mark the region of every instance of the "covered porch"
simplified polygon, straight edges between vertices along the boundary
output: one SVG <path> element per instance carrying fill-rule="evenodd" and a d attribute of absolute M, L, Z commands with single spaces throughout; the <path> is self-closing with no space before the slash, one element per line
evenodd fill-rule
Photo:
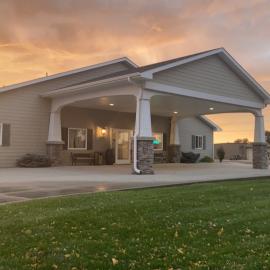
<path fill-rule="evenodd" d="M 129 136 L 132 141 L 128 154 L 132 164 L 131 172 L 137 174 L 154 174 L 154 154 L 153 135 L 154 117 L 163 118 L 169 120 L 169 129 L 166 148 L 171 162 L 180 163 L 181 147 L 186 141 L 180 139 L 179 132 L 179 120 L 191 117 L 200 117 L 204 115 L 226 113 L 250 113 L 254 115 L 254 127 L 253 168 L 264 169 L 268 168 L 268 163 L 266 150 L 263 109 L 269 101 L 269 96 L 231 57 L 225 50 L 215 50 L 189 59 L 185 59 L 148 68 L 139 69 L 136 73 L 120 75 L 96 81 L 92 81 L 44 93 L 42 97 L 51 99 L 51 111 L 47 147 L 49 156 L 57 162 L 61 162 L 64 144 L 62 131 L 63 125 L 62 112 L 68 107 L 95 109 L 96 113 L 92 117 L 100 118 L 99 112 L 104 111 L 118 115 L 118 123 L 108 127 L 117 129 L 130 130 Z M 159 129 L 160 119 L 155 125 Z M 81 121 L 78 116 L 77 122 Z"/>

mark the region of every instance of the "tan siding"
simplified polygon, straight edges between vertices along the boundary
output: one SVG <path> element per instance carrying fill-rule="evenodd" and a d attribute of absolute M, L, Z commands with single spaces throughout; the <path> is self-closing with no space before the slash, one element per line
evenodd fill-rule
<path fill-rule="evenodd" d="M 164 71 L 158 73 L 154 76 L 154 80 L 157 82 L 192 90 L 228 97 L 232 97 L 251 101 L 260 102 L 262 101 L 258 95 L 239 77 L 230 69 L 226 63 L 217 56 L 212 56 L 190 63 Z"/>
<path fill-rule="evenodd" d="M 0 147 L 0 167 L 9 167 L 14 166 L 18 158 L 27 153 L 46 154 L 46 143 L 48 134 L 48 130 L 50 109 L 50 100 L 39 97 L 41 93 L 83 81 L 92 79 L 101 76 L 126 69 L 127 68 L 124 64 L 118 63 L 109 66 L 100 68 L 95 71 L 86 71 L 76 74 L 56 79 L 30 86 L 21 88 L 0 94 L 0 122 L 10 124 L 11 126 L 11 142 L 9 147 Z"/>

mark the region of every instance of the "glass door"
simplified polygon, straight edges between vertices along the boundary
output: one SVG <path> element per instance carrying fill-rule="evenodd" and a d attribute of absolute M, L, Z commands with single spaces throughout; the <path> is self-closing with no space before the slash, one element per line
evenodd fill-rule
<path fill-rule="evenodd" d="M 116 141 L 115 145 L 116 157 L 116 164 L 129 164 L 131 160 L 130 158 L 131 146 L 131 141 L 132 131 L 130 130 L 117 129 L 116 132 Z"/>

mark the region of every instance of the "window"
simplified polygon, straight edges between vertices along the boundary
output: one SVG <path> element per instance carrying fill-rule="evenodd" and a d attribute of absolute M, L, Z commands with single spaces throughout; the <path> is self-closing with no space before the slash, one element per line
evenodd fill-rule
<path fill-rule="evenodd" d="M 3 123 L 0 123 L 0 146 L 4 145 L 3 144 Z"/>
<path fill-rule="evenodd" d="M 198 135 L 192 135 L 192 149 L 203 150 L 201 149 L 206 149 L 206 136 Z"/>
<path fill-rule="evenodd" d="M 195 138 L 195 149 L 202 149 L 203 147 L 203 136 L 199 135 L 196 135 Z"/>
<path fill-rule="evenodd" d="M 153 139 L 154 150 L 163 150 L 163 133 L 153 133 L 154 141 Z"/>
<path fill-rule="evenodd" d="M 75 149 L 80 150 L 86 150 L 87 148 L 87 129 L 83 128 L 68 128 L 68 149 L 73 150 Z"/>

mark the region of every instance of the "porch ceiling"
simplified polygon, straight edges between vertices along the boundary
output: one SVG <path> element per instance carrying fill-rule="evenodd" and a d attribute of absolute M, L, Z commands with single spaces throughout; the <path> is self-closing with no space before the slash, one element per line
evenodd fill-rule
<path fill-rule="evenodd" d="M 167 116 L 172 116 L 174 112 L 178 112 L 178 116 L 188 117 L 186 116 L 202 115 L 223 113 L 236 112 L 243 112 L 247 111 L 245 107 L 234 105 L 227 104 L 194 98 L 181 96 L 169 95 L 157 95 L 151 98 L 151 113 L 154 115 Z M 104 110 L 126 112 L 131 113 L 135 113 L 136 109 L 136 97 L 129 95 L 123 95 L 119 96 L 109 96 L 80 101 L 72 104 L 71 106 L 83 108 L 87 108 Z"/>

